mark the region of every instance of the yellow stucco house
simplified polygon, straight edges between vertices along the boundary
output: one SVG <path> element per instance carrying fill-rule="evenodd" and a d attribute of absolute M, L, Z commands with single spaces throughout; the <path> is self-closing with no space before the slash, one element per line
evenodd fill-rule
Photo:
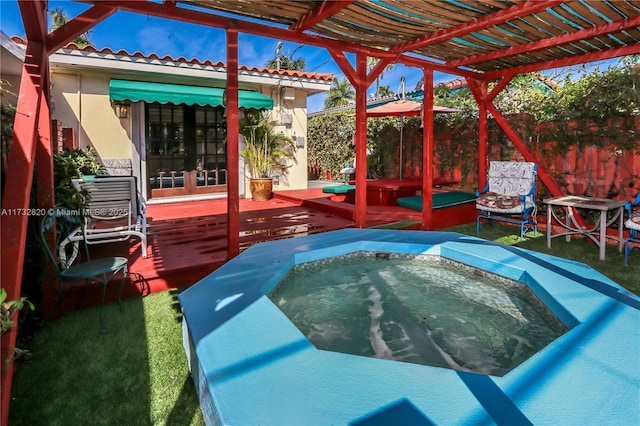
<path fill-rule="evenodd" d="M 138 178 L 139 191 L 150 202 L 182 197 L 225 195 L 227 177 L 225 98 L 224 92 L 227 74 L 225 63 L 208 60 L 162 57 L 154 53 L 149 55 L 89 47 L 79 48 L 71 43 L 50 56 L 50 67 L 52 118 L 72 135 L 77 147 L 94 147 L 103 163 L 113 174 L 132 174 Z M 297 145 L 296 158 L 290 161 L 288 175 L 275 178 L 275 189 L 303 189 L 307 187 L 307 96 L 329 91 L 333 75 L 242 66 L 239 69 L 240 109 L 258 108 L 269 112 L 270 118 L 279 123 L 276 131 L 292 138 Z M 4 86 L 14 93 L 18 91 L 25 44 L 19 37 L 9 37 L 2 32 L 0 71 Z M 249 184 L 240 158 L 240 194 L 249 197 Z M 15 97 L 5 93 L 1 102 L 15 102 Z"/>

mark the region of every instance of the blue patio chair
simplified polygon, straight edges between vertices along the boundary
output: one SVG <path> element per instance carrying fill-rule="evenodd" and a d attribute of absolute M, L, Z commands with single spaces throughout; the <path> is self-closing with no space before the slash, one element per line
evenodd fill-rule
<path fill-rule="evenodd" d="M 81 239 L 75 238 L 82 233 L 82 225 L 79 217 L 69 215 L 69 212 L 62 209 L 55 209 L 55 213 L 46 215 L 42 221 L 40 228 L 40 237 L 44 250 L 49 258 L 57 275 L 57 293 L 56 298 L 45 320 L 49 318 L 59 303 L 71 290 L 79 280 L 84 280 L 84 291 L 93 280 L 101 283 L 103 287 L 100 309 L 100 334 L 106 333 L 103 311 L 107 287 L 110 281 L 120 272 L 123 276 L 118 297 L 120 312 L 123 312 L 121 300 L 122 293 L 128 274 L 128 259 L 123 257 L 111 257 L 94 260 L 90 260 L 86 244 L 84 244 L 86 261 L 74 264 L 78 257 Z M 63 297 L 63 288 L 66 284 L 67 288 Z M 50 235 L 51 231 L 55 234 L 55 239 Z M 51 251 L 51 247 L 55 247 L 55 251 Z"/>
<path fill-rule="evenodd" d="M 536 188 L 537 166 L 534 162 L 491 161 L 488 173 L 488 182 L 485 188 L 481 191 L 476 192 L 476 207 L 480 212 L 476 221 L 478 235 L 482 226 L 487 223 L 491 223 L 495 220 L 520 225 L 520 240 L 522 240 L 527 229 L 532 229 L 537 235 L 536 208 Z"/>
<path fill-rule="evenodd" d="M 634 248 L 640 248 L 640 245 L 630 247 L 629 243 L 640 243 L 640 208 L 635 209 L 640 205 L 640 192 L 633 202 L 629 202 L 625 204 L 625 209 L 628 213 L 629 217 L 625 223 L 625 226 L 630 230 L 630 236 L 624 241 L 624 265 L 628 267 L 628 256 Z"/>

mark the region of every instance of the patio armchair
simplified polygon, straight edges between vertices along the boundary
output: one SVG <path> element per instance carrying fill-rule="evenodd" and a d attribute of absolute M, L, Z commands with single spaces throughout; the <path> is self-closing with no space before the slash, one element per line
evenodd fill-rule
<path fill-rule="evenodd" d="M 630 243 L 635 243 L 640 244 L 640 192 L 636 197 L 634 201 L 625 203 L 625 209 L 627 212 L 629 217 L 625 223 L 625 227 L 629 228 L 630 236 L 624 241 L 624 265 L 628 267 L 628 256 L 634 248 L 640 248 L 640 245 L 630 246 Z"/>
<path fill-rule="evenodd" d="M 488 182 L 484 190 L 476 192 L 476 209 L 481 211 L 476 220 L 476 231 L 478 235 L 484 224 L 499 221 L 516 224 L 520 226 L 520 239 L 523 239 L 527 229 L 531 229 L 537 234 L 536 209 L 536 188 L 537 166 L 534 162 L 491 161 L 488 173 Z"/>
<path fill-rule="evenodd" d="M 147 236 L 146 207 L 144 201 L 137 191 L 136 180 L 134 176 L 86 176 L 82 178 L 72 180 L 73 184 L 77 190 L 88 194 L 88 210 L 84 216 L 83 234 L 79 237 L 84 239 L 87 244 L 97 244 L 121 241 L 125 241 L 132 237 L 140 238 L 142 257 L 147 258 Z"/>
<path fill-rule="evenodd" d="M 100 334 L 106 333 L 103 312 L 107 286 L 114 277 L 119 273 L 123 275 L 118 297 L 119 309 L 123 312 L 121 300 L 122 292 L 128 276 L 128 259 L 123 257 L 112 257 L 90 260 L 87 245 L 83 244 L 85 250 L 84 257 L 86 261 L 74 263 L 79 257 L 79 247 L 81 240 L 75 237 L 82 232 L 82 227 L 77 216 L 70 216 L 67 210 L 55 209 L 55 211 L 45 216 L 41 223 L 40 230 L 40 240 L 57 276 L 57 293 L 53 304 L 45 318 L 47 320 L 61 301 L 72 290 L 79 280 L 84 280 L 84 291 L 91 282 L 99 282 L 103 285 L 100 309 Z M 51 238 L 49 232 L 55 233 L 55 238 Z M 64 286 L 68 287 L 63 295 Z"/>

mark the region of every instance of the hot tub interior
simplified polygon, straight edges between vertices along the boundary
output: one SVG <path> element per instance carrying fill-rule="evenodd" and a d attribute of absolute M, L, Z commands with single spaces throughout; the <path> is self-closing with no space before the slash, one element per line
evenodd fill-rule
<path fill-rule="evenodd" d="M 296 265 L 269 296 L 272 300 L 318 349 L 500 376 L 510 371 L 568 330 L 524 283 L 493 274 L 438 255 L 421 255 L 360 251 L 355 253 Z"/>

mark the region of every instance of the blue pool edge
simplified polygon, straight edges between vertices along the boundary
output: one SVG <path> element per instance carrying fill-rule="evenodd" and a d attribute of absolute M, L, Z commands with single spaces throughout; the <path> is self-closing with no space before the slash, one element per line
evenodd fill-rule
<path fill-rule="evenodd" d="M 205 418 L 209 424 L 373 424 L 389 415 L 399 419 L 421 419 L 425 424 L 502 423 L 509 419 L 538 424 L 640 424 L 640 314 L 637 297 L 586 265 L 458 234 L 438 232 L 346 229 L 331 232 L 255 245 L 182 293 L 179 298 L 183 313 L 184 346 Z M 382 360 L 317 350 L 266 296 L 294 264 L 360 250 L 439 254 L 502 275 L 524 281 L 571 330 L 503 377 L 488 376 L 394 361 Z"/>

